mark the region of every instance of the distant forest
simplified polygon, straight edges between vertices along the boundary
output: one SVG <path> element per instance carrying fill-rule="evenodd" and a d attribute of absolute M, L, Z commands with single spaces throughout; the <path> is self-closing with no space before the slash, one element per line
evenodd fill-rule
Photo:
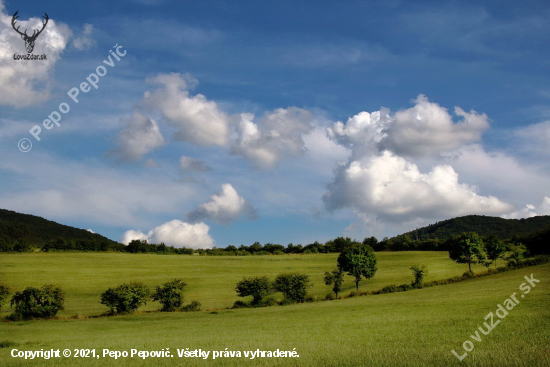
<path fill-rule="evenodd" d="M 194 250 L 190 248 L 176 248 L 162 244 L 151 244 L 144 241 L 134 240 L 127 246 L 95 233 L 56 223 L 37 216 L 23 214 L 8 210 L 0 209 L 0 252 L 61 251 L 107 251 L 137 253 L 218 255 L 235 255 L 239 256 L 254 255 L 302 253 L 327 253 L 340 252 L 354 242 L 351 238 L 340 237 L 323 243 L 315 242 L 307 245 L 293 244 L 284 245 L 269 243 L 263 245 L 257 242 L 249 246 L 244 245 L 219 248 Z M 525 245 L 532 255 L 550 253 L 550 216 L 541 216 L 523 219 L 506 219 L 495 217 L 470 215 L 443 221 L 390 238 L 379 240 L 374 237 L 365 238 L 362 242 L 371 245 L 375 251 L 440 251 L 448 249 L 447 244 L 450 239 L 465 232 L 475 232 L 484 238 L 493 235 L 507 242 L 516 244 L 521 243 Z"/>

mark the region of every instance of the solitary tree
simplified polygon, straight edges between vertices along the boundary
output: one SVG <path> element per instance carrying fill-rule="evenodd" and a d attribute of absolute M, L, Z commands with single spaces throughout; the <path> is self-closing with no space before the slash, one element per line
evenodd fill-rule
<path fill-rule="evenodd" d="M 235 290 L 239 297 L 253 296 L 252 304 L 256 305 L 269 293 L 270 289 L 270 279 L 266 276 L 259 276 L 257 277 L 252 277 L 248 278 L 244 277 L 243 280 L 239 281 L 236 286 Z"/>
<path fill-rule="evenodd" d="M 337 267 L 355 278 L 356 287 L 356 291 L 358 291 L 358 286 L 359 282 L 363 277 L 367 279 L 372 278 L 375 274 L 377 270 L 377 259 L 371 246 L 363 244 L 356 244 L 345 249 L 339 256 L 337 260 Z"/>
<path fill-rule="evenodd" d="M 495 263 L 495 270 L 497 267 L 497 259 L 501 258 L 504 256 L 506 249 L 504 242 L 494 235 L 491 235 L 484 241 L 486 254 L 488 259 Z"/>
<path fill-rule="evenodd" d="M 335 293 L 336 298 L 338 298 L 338 294 L 342 289 L 342 284 L 344 280 L 344 272 L 340 269 L 336 269 L 331 272 L 325 272 L 325 276 L 324 278 L 325 284 L 329 286 L 332 285 L 333 287 L 332 289 Z"/>
<path fill-rule="evenodd" d="M 171 312 L 175 311 L 180 308 L 183 304 L 183 290 L 187 284 L 181 279 L 174 279 L 171 281 L 166 283 L 161 286 L 157 286 L 155 291 L 152 296 L 152 301 L 159 301 L 162 305 L 161 311 L 167 312 Z"/>
<path fill-rule="evenodd" d="M 452 238 L 449 242 L 449 255 L 452 260 L 458 263 L 467 263 L 469 267 L 469 272 L 471 272 L 471 264 L 481 263 L 486 259 L 486 255 L 484 251 L 484 245 L 482 239 L 474 232 L 468 232 L 460 235 L 460 236 Z"/>
<path fill-rule="evenodd" d="M 284 273 L 278 275 L 275 279 L 272 285 L 274 290 L 282 292 L 286 301 L 289 302 L 304 302 L 307 294 L 307 289 L 312 286 L 308 275 L 299 273 Z"/>

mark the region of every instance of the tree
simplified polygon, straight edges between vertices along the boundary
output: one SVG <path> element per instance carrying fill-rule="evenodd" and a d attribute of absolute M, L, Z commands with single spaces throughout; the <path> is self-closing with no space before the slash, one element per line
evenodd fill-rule
<path fill-rule="evenodd" d="M 497 267 L 497 259 L 503 257 L 505 253 L 506 249 L 504 242 L 494 235 L 491 235 L 484 241 L 486 254 L 488 259 L 495 263 L 495 270 Z"/>
<path fill-rule="evenodd" d="M 338 294 L 342 289 L 342 284 L 344 280 L 344 272 L 340 269 L 336 269 L 331 272 L 325 272 L 325 276 L 324 278 L 325 284 L 329 286 L 332 285 L 333 287 L 332 289 L 335 293 L 336 298 L 338 298 Z"/>
<path fill-rule="evenodd" d="M 466 232 L 457 237 L 451 238 L 448 244 L 449 246 L 449 255 L 452 260 L 458 263 L 467 263 L 469 267 L 469 272 L 471 272 L 471 264 L 482 263 L 486 258 L 483 241 L 475 232 Z"/>
<path fill-rule="evenodd" d="M 506 249 L 507 253 L 506 254 L 506 260 L 510 262 L 511 261 L 518 263 L 524 258 L 524 254 L 527 252 L 527 248 L 522 243 L 512 244 L 508 244 L 508 245 Z"/>
<path fill-rule="evenodd" d="M 135 282 L 133 283 L 124 283 L 115 288 L 110 288 L 101 294 L 101 303 L 111 308 L 111 313 L 130 313 L 136 311 L 138 308 L 146 303 L 150 296 L 150 292 L 147 286 L 142 283 Z"/>
<path fill-rule="evenodd" d="M 282 273 L 277 276 L 274 281 L 272 285 L 274 290 L 282 292 L 286 302 L 304 302 L 307 294 L 307 288 L 311 287 L 312 285 L 309 278 L 309 275 L 305 274 L 297 273 Z"/>
<path fill-rule="evenodd" d="M 10 317 L 15 320 L 26 320 L 34 318 L 51 318 L 55 316 L 59 310 L 63 310 L 64 298 L 64 293 L 60 288 L 53 285 L 45 285 L 41 288 L 27 287 L 24 291 L 16 292 L 11 300 L 11 305 L 14 309 L 14 313 Z"/>
<path fill-rule="evenodd" d="M 371 246 L 358 243 L 345 249 L 339 256 L 337 260 L 337 267 L 355 278 L 356 287 L 356 291 L 358 291 L 358 286 L 359 282 L 362 278 L 369 279 L 373 277 L 377 270 L 377 259 Z"/>
<path fill-rule="evenodd" d="M 11 287 L 0 284 L 0 313 L 3 303 L 8 299 L 10 292 L 10 288 Z"/>
<path fill-rule="evenodd" d="M 256 305 L 260 303 L 263 298 L 269 293 L 270 289 L 270 279 L 266 276 L 260 276 L 256 277 L 252 277 L 248 278 L 244 277 L 243 280 L 239 281 L 236 286 L 235 290 L 239 297 L 253 296 L 252 304 Z"/>
<path fill-rule="evenodd" d="M 412 282 L 412 286 L 421 288 L 423 283 L 424 278 L 428 273 L 427 269 L 425 265 L 420 266 L 419 264 L 416 264 L 409 268 L 412 272 L 414 277 L 414 281 Z"/>
<path fill-rule="evenodd" d="M 161 311 L 168 312 L 172 312 L 180 308 L 183 304 L 183 290 L 187 284 L 181 279 L 173 279 L 173 280 L 163 284 L 162 286 L 157 286 L 155 291 L 152 295 L 152 301 L 159 301 L 162 305 Z"/>

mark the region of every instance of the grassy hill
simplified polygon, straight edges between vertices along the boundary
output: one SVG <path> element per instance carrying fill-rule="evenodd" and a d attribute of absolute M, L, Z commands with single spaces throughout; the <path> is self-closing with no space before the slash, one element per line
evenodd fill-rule
<path fill-rule="evenodd" d="M 271 274 L 299 269 L 312 275 L 315 285 L 313 293 L 323 295 L 330 291 L 320 280 L 323 272 L 332 268 L 336 258 L 334 254 L 243 257 L 157 256 L 124 254 L 39 253 L 0 256 L 0 276 L 16 291 L 25 286 L 54 282 L 66 289 L 67 301 L 61 320 L 6 322 L 0 326 L 0 364 L 7 366 L 201 366 L 380 366 L 550 366 L 550 313 L 549 302 L 550 264 L 516 270 L 453 284 L 404 292 L 313 303 L 252 309 L 220 309 L 189 313 L 140 313 L 125 316 L 78 319 L 64 319 L 72 314 L 94 314 L 106 308 L 98 303 L 98 291 L 130 279 L 156 284 L 180 275 L 189 283 L 186 300 L 197 299 L 207 306 L 226 306 L 237 298 L 232 288 L 243 275 Z M 465 266 L 454 264 L 445 253 L 417 252 L 379 253 L 380 270 L 372 280 L 361 285 L 361 289 L 373 289 L 388 283 L 400 283 L 410 280 L 409 265 L 416 262 L 428 264 L 431 279 L 463 273 Z M 526 295 L 492 331 L 478 342 L 469 337 L 483 324 L 485 316 L 513 294 L 531 273 L 541 282 Z M 57 358 L 28 361 L 10 356 L 13 348 L 20 350 L 56 350 L 95 349 L 100 358 Z M 212 358 L 212 351 L 223 351 L 296 350 L 298 358 Z M 172 358 L 141 359 L 136 356 L 116 359 L 103 356 L 103 349 L 131 352 L 133 348 L 148 351 L 160 351 L 169 347 Z M 208 359 L 178 357 L 177 349 L 211 351 Z M 475 347 L 461 362 L 451 353 L 453 349 L 462 355 L 465 340 L 470 340 Z M 159 306 L 151 302 L 144 310 L 153 310 Z M 353 282 L 348 277 L 345 284 L 353 288 Z"/>
<path fill-rule="evenodd" d="M 92 233 L 86 230 L 63 225 L 34 215 L 23 214 L 8 210 L 0 209 L 0 251 L 9 251 L 18 246 L 29 247 L 27 246 L 41 247 L 51 241 L 59 241 L 67 246 L 67 249 L 80 249 L 70 247 L 80 247 L 85 246 L 100 249 L 116 248 L 121 246 L 120 244 L 96 233 Z"/>
<path fill-rule="evenodd" d="M 412 240 L 423 240 L 434 239 L 445 240 L 455 235 L 459 235 L 464 232 L 475 232 L 482 236 L 495 235 L 502 239 L 509 239 L 515 236 L 520 236 L 536 232 L 550 226 L 550 216 L 539 216 L 522 219 L 505 219 L 498 217 L 475 215 L 470 215 L 441 221 L 406 233 L 400 236 L 408 235 Z"/>

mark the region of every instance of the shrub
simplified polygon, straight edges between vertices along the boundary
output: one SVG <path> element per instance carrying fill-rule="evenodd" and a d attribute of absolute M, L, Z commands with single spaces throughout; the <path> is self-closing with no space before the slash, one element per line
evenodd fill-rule
<path fill-rule="evenodd" d="M 463 273 L 462 277 L 465 279 L 470 279 L 475 278 L 475 273 L 472 271 L 468 271 L 464 273 Z"/>
<path fill-rule="evenodd" d="M 325 297 L 324 299 L 328 301 L 329 300 L 335 300 L 336 298 L 334 294 L 332 293 L 328 293 Z"/>
<path fill-rule="evenodd" d="M 275 279 L 273 283 L 273 289 L 282 292 L 285 300 L 291 303 L 296 302 L 304 302 L 307 294 L 307 288 L 311 287 L 312 285 L 309 278 L 309 275 L 305 274 L 297 273 L 284 273 L 278 275 Z"/>
<path fill-rule="evenodd" d="M 175 311 L 181 307 L 183 303 L 183 290 L 187 284 L 181 279 L 174 279 L 171 281 L 166 283 L 161 286 L 157 286 L 155 291 L 152 296 L 152 300 L 159 301 L 162 305 L 161 311 L 166 312 L 171 312 Z"/>
<path fill-rule="evenodd" d="M 243 301 L 239 300 L 238 300 L 236 301 L 235 301 L 232 307 L 233 308 L 235 309 L 240 308 L 247 308 L 252 307 L 249 304 Z"/>
<path fill-rule="evenodd" d="M 420 288 L 422 287 L 423 283 L 425 277 L 428 273 L 426 266 L 424 265 L 422 265 L 416 264 L 409 268 L 412 272 L 414 277 L 414 279 L 411 284 L 413 287 Z"/>
<path fill-rule="evenodd" d="M 307 303 L 316 302 L 317 300 L 317 298 L 311 295 L 307 295 L 309 296 L 306 296 L 305 301 Z"/>
<path fill-rule="evenodd" d="M 349 298 L 356 297 L 358 296 L 358 292 L 354 291 L 351 291 L 349 295 L 348 296 Z"/>
<path fill-rule="evenodd" d="M 2 284 L 0 284 L 0 312 L 4 302 L 8 299 L 10 292 L 10 287 Z"/>
<path fill-rule="evenodd" d="M 183 307 L 182 306 L 182 311 L 189 312 L 193 312 L 200 311 L 201 309 L 201 304 L 199 301 L 193 300 L 191 303 Z"/>
<path fill-rule="evenodd" d="M 26 320 L 34 318 L 51 318 L 55 316 L 59 310 L 63 310 L 64 298 L 64 293 L 60 288 L 53 285 L 45 285 L 41 288 L 27 287 L 24 291 L 15 293 L 11 300 L 11 305 L 14 309 L 13 314 L 9 317 L 13 320 Z"/>
<path fill-rule="evenodd" d="M 277 301 L 273 298 L 269 297 L 267 298 L 265 298 L 260 301 L 257 306 L 260 307 L 268 307 L 277 305 Z"/>
<path fill-rule="evenodd" d="M 252 304 L 256 305 L 269 293 L 270 289 L 270 279 L 266 276 L 257 277 L 243 278 L 243 280 L 237 283 L 235 290 L 239 297 L 253 296 Z"/>
<path fill-rule="evenodd" d="M 133 283 L 124 283 L 115 288 L 109 288 L 108 290 L 101 294 L 101 304 L 103 304 L 110 308 L 112 314 L 129 313 L 136 311 L 138 308 L 146 303 L 150 296 L 150 292 L 147 286 L 142 283 L 135 282 Z"/>
<path fill-rule="evenodd" d="M 336 299 L 337 297 L 338 299 L 338 294 L 342 289 L 342 284 L 344 280 L 344 272 L 340 269 L 336 269 L 331 272 L 325 272 L 324 280 L 325 284 L 329 286 L 331 285 L 333 286 L 332 290 L 334 291 Z"/>
<path fill-rule="evenodd" d="M 397 288 L 397 286 L 395 285 L 388 285 L 381 289 L 380 293 L 384 294 L 385 293 L 392 293 L 396 292 Z"/>

